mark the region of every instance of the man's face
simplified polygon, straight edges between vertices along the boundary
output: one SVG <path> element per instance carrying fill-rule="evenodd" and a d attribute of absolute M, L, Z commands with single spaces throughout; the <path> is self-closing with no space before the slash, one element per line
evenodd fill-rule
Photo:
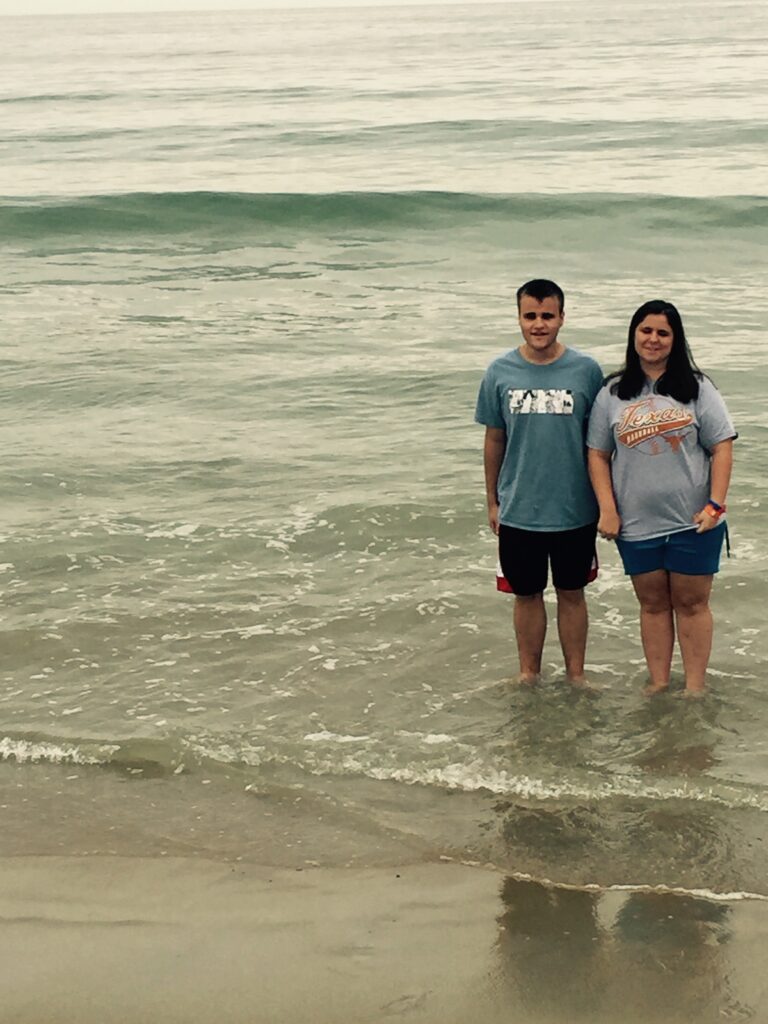
<path fill-rule="evenodd" d="M 564 316 L 560 309 L 557 297 L 553 296 L 540 301 L 530 296 L 524 295 L 520 299 L 519 321 L 522 334 L 527 345 L 537 352 L 543 353 L 550 349 L 556 344 L 559 331 L 564 321 Z"/>

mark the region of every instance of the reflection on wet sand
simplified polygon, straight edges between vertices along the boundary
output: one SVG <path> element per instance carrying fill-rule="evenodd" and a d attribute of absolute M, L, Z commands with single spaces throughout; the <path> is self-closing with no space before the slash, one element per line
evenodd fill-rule
<path fill-rule="evenodd" d="M 510 996 L 532 1019 L 559 1020 L 558 1013 L 589 1019 L 600 1005 L 601 986 L 598 980 L 598 949 L 600 934 L 596 913 L 596 899 L 592 893 L 547 888 L 537 883 L 506 878 L 501 894 L 505 909 L 499 920 L 499 952 L 503 974 L 511 987 Z"/>
<path fill-rule="evenodd" d="M 621 982 L 621 994 L 627 1006 L 642 1009 L 646 1017 L 653 1010 L 664 1015 L 697 1021 L 722 1020 L 726 1010 L 733 1009 L 733 1001 L 727 985 L 728 970 L 724 947 L 731 936 L 727 923 L 729 912 L 727 905 L 689 897 L 666 894 L 635 893 L 626 898 L 615 917 L 608 945 L 618 952 L 627 967 Z"/>
<path fill-rule="evenodd" d="M 620 753 L 626 767 L 620 772 L 591 763 L 587 751 L 589 728 L 600 723 L 596 712 L 580 716 L 572 728 L 554 727 L 547 737 L 529 735 L 525 742 L 558 763 L 580 766 L 577 791 L 557 793 L 557 776 L 549 783 L 553 796 L 537 800 L 527 797 L 500 798 L 493 805 L 493 829 L 498 840 L 492 852 L 492 861 L 505 869 L 576 886 L 647 885 L 696 891 L 764 893 L 768 869 L 768 844 L 764 843 L 765 810 L 749 787 L 723 783 L 717 770 L 721 760 L 718 745 L 718 705 L 685 705 L 671 697 L 646 703 L 628 716 L 628 748 Z"/>
<path fill-rule="evenodd" d="M 494 861 L 511 872 L 523 869 L 526 875 L 581 887 L 597 883 L 605 888 L 616 885 L 653 886 L 694 891 L 705 889 L 715 892 L 764 892 L 768 860 L 768 844 L 763 843 L 765 814 L 757 809 L 721 807 L 714 801 L 683 799 L 674 794 L 662 797 L 618 797 L 608 800 L 534 807 L 518 802 L 495 803 L 497 839 Z"/>
<path fill-rule="evenodd" d="M 756 1007 L 748 1002 L 751 993 L 736 993 L 729 955 L 731 904 L 669 893 L 625 892 L 593 892 L 552 887 L 509 877 L 504 882 L 501 893 L 504 909 L 499 918 L 498 954 L 503 1001 L 523 1021 L 551 1024 L 575 1020 L 635 1024 L 663 1021 L 708 1024 L 755 1019 Z"/>
<path fill-rule="evenodd" d="M 768 989 L 763 982 L 763 964 L 768 943 L 766 888 L 768 844 L 764 842 L 765 812 L 748 787 L 722 783 L 718 702 L 684 706 L 671 695 L 645 703 L 628 716 L 623 747 L 602 764 L 593 727 L 600 725 L 599 713 L 588 708 L 575 723 L 552 728 L 546 736 L 526 736 L 526 742 L 552 763 L 577 767 L 582 793 L 567 790 L 546 799 L 506 798 L 495 801 L 496 862 L 515 874 L 503 881 L 497 945 L 500 1015 L 519 1024 L 618 1024 L 719 1024 L 723 1022 L 768 1021 Z"/>

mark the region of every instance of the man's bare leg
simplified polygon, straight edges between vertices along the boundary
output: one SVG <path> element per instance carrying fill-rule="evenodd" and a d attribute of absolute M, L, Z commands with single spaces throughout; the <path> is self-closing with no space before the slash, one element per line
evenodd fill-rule
<path fill-rule="evenodd" d="M 520 664 L 520 672 L 518 682 L 529 685 L 535 684 L 539 680 L 547 622 L 546 612 L 542 592 L 529 596 L 515 596 L 514 615 L 514 624 Z"/>
<path fill-rule="evenodd" d="M 640 606 L 641 637 L 650 678 L 650 682 L 645 692 L 648 696 L 668 690 L 675 635 L 670 590 L 669 573 L 664 569 L 654 571 L 633 576 L 632 581 Z"/>
<path fill-rule="evenodd" d="M 564 659 L 567 678 L 572 685 L 584 688 L 587 684 L 584 673 L 585 656 L 588 625 L 588 612 L 583 588 L 576 590 L 556 590 L 557 600 L 557 618 L 559 638 Z"/>

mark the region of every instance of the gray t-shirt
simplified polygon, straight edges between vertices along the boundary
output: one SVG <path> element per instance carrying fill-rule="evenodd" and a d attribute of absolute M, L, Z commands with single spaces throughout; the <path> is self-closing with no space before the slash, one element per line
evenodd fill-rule
<path fill-rule="evenodd" d="M 530 363 L 515 349 L 496 359 L 487 370 L 478 395 L 475 419 L 479 424 L 506 430 L 506 449 L 497 485 L 501 524 L 542 533 L 575 529 L 597 521 L 597 505 L 587 475 L 585 437 L 589 411 L 602 382 L 602 373 L 595 359 L 568 347 L 555 362 L 544 365 Z"/>
<path fill-rule="evenodd" d="M 610 384 L 602 388 L 593 406 L 588 429 L 587 447 L 613 453 L 611 464 L 612 482 L 621 521 L 621 538 L 631 541 L 649 539 L 694 528 L 692 517 L 704 507 L 710 496 L 710 449 L 718 443 L 737 436 L 722 397 L 709 379 L 703 376 L 697 400 L 686 404 L 656 393 L 654 383 L 648 379 L 639 396 L 625 401 L 610 392 Z"/>

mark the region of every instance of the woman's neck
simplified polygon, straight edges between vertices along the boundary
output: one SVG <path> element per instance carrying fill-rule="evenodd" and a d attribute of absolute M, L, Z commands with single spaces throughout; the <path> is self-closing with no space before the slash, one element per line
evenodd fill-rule
<path fill-rule="evenodd" d="M 654 382 L 658 381 L 665 372 L 666 370 L 666 365 L 659 365 L 655 364 L 650 366 L 645 364 L 641 360 L 641 368 L 648 379 Z"/>

